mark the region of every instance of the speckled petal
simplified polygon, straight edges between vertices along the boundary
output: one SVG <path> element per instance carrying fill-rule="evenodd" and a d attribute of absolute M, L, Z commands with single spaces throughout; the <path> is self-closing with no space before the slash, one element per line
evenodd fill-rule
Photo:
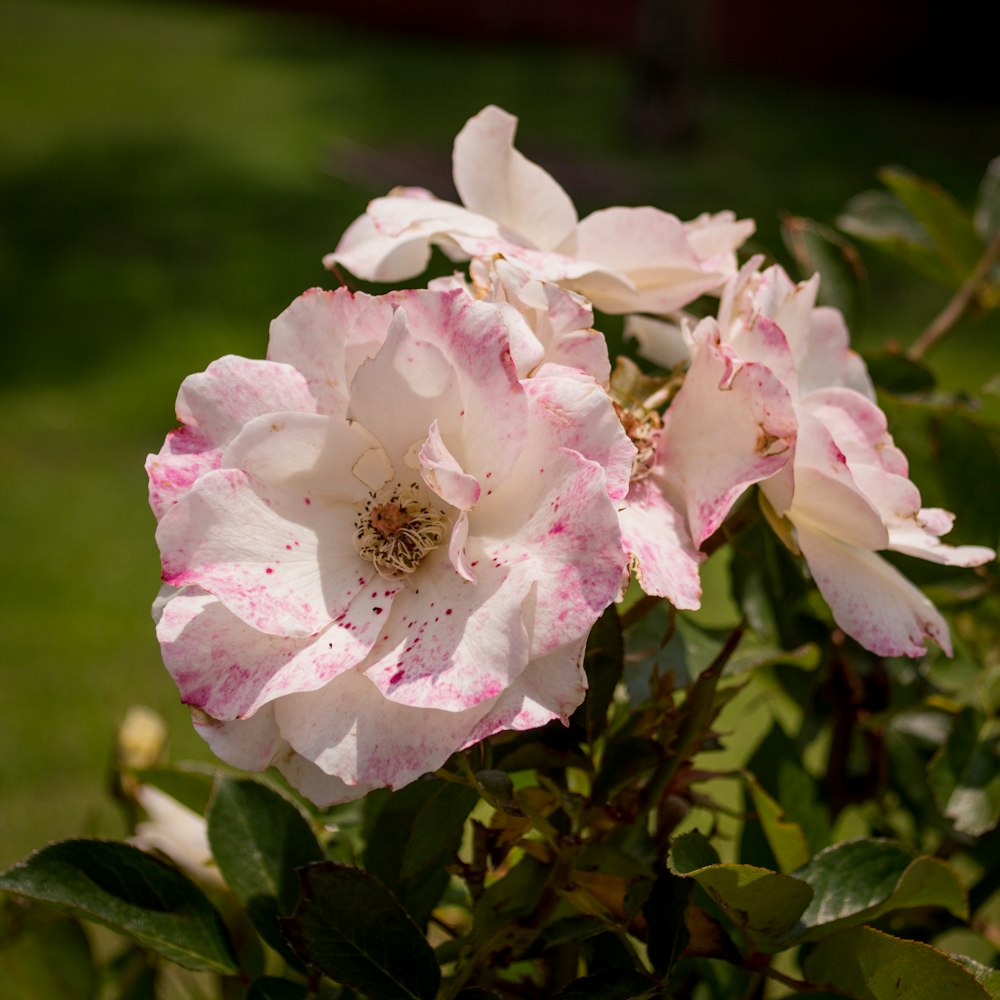
<path fill-rule="evenodd" d="M 426 558 L 412 584 L 398 595 L 371 652 L 362 669 L 387 699 L 415 707 L 460 711 L 494 698 L 522 671 L 529 658 L 529 644 L 524 622 L 524 605 L 531 588 L 531 581 L 507 573 L 484 557 L 474 537 L 467 542 L 466 557 L 477 581 L 473 584 L 454 571 L 447 553 L 438 550 Z"/>
<path fill-rule="evenodd" d="M 258 415 L 276 411 L 296 410 L 314 413 L 317 406 L 305 378 L 290 366 L 232 356 L 227 356 L 212 363 L 205 372 L 189 376 L 183 382 L 177 398 L 176 411 L 182 426 L 168 435 L 161 451 L 147 458 L 150 503 L 158 519 L 187 492 L 202 474 L 217 467 L 222 451 L 247 421 Z"/>
<path fill-rule="evenodd" d="M 202 477 L 190 493 L 163 517 L 156 537 L 162 554 L 164 580 L 175 586 L 195 584 L 216 595 L 235 614 L 256 629 L 276 635 L 303 637 L 317 632 L 346 612 L 355 596 L 364 589 L 375 574 L 374 566 L 358 557 L 352 541 L 358 509 L 353 503 L 325 502 L 321 495 L 312 496 L 310 486 L 291 482 L 283 488 L 269 488 L 267 497 L 259 495 L 247 472 L 223 468 Z"/>
<path fill-rule="evenodd" d="M 876 655 L 917 657 L 925 654 L 928 637 L 938 643 L 947 654 L 952 655 L 947 624 L 928 599 L 898 571 L 877 554 L 842 542 L 821 531 L 797 525 L 797 539 L 817 586 L 830 607 L 837 625 Z"/>
<path fill-rule="evenodd" d="M 212 596 L 191 588 L 166 603 L 157 630 L 165 663 L 180 692 L 181 701 L 221 721 L 231 721 L 252 715 L 266 704 L 288 693 L 313 691 L 366 657 L 378 633 L 378 618 L 367 601 L 357 600 L 358 607 L 314 637 L 295 639 L 265 635 L 243 623 Z M 392 594 L 381 597 L 386 613 L 391 608 Z"/>
<path fill-rule="evenodd" d="M 623 508 L 619 513 L 624 549 L 631 558 L 636 578 L 645 593 L 667 598 L 676 608 L 694 610 L 700 607 L 701 590 L 699 568 L 704 556 L 695 549 L 683 517 L 674 509 L 657 484 L 655 474 L 633 483 Z"/>
<path fill-rule="evenodd" d="M 692 538 L 697 547 L 720 526 L 734 503 L 747 487 L 776 474 L 791 457 L 797 427 L 791 400 L 785 387 L 767 367 L 757 363 L 739 364 L 728 347 L 718 344 L 717 335 L 703 338 L 682 386 L 667 412 L 656 460 L 663 467 L 683 501 Z"/>
<path fill-rule="evenodd" d="M 569 716 L 583 701 L 587 688 L 587 678 L 582 666 L 587 640 L 585 636 L 532 661 L 528 667 L 500 697 L 487 714 L 479 721 L 466 740 L 466 747 L 502 730 L 521 731 L 540 727 L 556 719 L 566 722 Z"/>
<path fill-rule="evenodd" d="M 466 475 L 441 438 L 437 420 L 433 420 L 430 426 L 427 438 L 421 448 L 419 454 L 421 474 L 428 486 L 440 497 L 452 506 L 465 511 L 475 506 L 479 500 L 481 489 L 479 482 L 472 476 Z"/>
<path fill-rule="evenodd" d="M 301 372 L 322 413 L 345 416 L 350 383 L 360 364 L 368 357 L 374 355 L 384 340 L 392 315 L 392 304 L 383 298 L 339 289 L 332 291 L 312 288 L 294 300 L 270 325 L 268 356 L 270 360 L 289 364 Z M 275 410 L 291 408 L 275 406 Z"/>
<path fill-rule="evenodd" d="M 490 705 L 482 704 L 463 712 L 454 712 L 415 708 L 389 701 L 363 674 L 348 671 L 323 689 L 306 695 L 291 695 L 274 704 L 275 717 L 282 735 L 296 752 L 314 762 L 321 770 L 336 775 L 348 784 L 367 783 L 380 786 L 399 787 L 443 765 L 452 752 L 465 742 L 466 735 Z"/>

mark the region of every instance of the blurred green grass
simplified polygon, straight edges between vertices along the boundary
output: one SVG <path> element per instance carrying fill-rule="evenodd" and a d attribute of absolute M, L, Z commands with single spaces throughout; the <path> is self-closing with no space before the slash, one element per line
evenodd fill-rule
<path fill-rule="evenodd" d="M 1 0 L 0 13 L 0 323 L 5 347 L 0 373 L 0 461 L 5 471 L 0 499 L 0 641 L 5 717 L 0 729 L 0 866 L 51 839 L 79 833 L 120 833 L 104 789 L 114 731 L 130 703 L 151 704 L 171 721 L 174 757 L 206 757 L 159 661 L 148 609 L 157 588 L 158 564 L 141 463 L 173 425 L 173 399 L 181 379 L 223 353 L 264 354 L 268 321 L 305 287 L 332 282 L 318 262 L 369 198 L 396 183 L 425 183 L 447 196 L 451 138 L 468 116 L 492 101 L 522 116 L 521 146 L 555 172 L 584 211 L 610 204 L 652 203 L 686 216 L 727 207 L 759 219 L 759 243 L 777 251 L 779 209 L 830 220 L 849 196 L 873 184 L 874 169 L 891 160 L 936 178 L 970 203 L 986 161 L 1000 150 L 1000 136 L 981 111 L 714 75 L 703 88 L 698 141 L 668 155 L 628 139 L 623 125 L 633 79 L 622 54 L 406 39 L 296 16 L 193 4 Z M 866 343 L 911 339 L 945 300 L 944 291 L 900 278 L 891 267 L 876 263 Z M 964 326 L 936 359 L 949 384 L 976 387 L 998 366 L 998 328 Z"/>

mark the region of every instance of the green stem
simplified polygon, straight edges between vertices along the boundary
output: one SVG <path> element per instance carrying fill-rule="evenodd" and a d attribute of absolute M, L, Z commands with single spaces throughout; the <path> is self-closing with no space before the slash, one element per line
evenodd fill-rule
<path fill-rule="evenodd" d="M 997 233 L 972 271 L 944 308 L 933 320 L 906 352 L 906 357 L 911 360 L 918 361 L 947 334 L 962 317 L 981 288 L 989 273 L 1000 258 L 1000 233 Z"/>

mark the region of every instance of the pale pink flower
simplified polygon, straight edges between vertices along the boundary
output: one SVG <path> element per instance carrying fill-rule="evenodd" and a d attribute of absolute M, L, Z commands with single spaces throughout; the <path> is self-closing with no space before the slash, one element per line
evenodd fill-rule
<path fill-rule="evenodd" d="M 513 147 L 518 118 L 490 105 L 468 121 L 454 141 L 453 176 L 463 206 L 439 200 L 423 189 L 400 188 L 370 203 L 366 214 L 349 226 L 335 251 L 323 259 L 329 268 L 340 264 L 362 279 L 390 282 L 411 278 L 426 269 L 433 243 L 455 260 L 501 256 L 516 262 L 535 279 L 557 283 L 585 295 L 596 307 L 610 313 L 670 312 L 717 288 L 736 270 L 735 251 L 755 228 L 750 220 L 736 220 L 732 213 L 705 214 L 688 223 L 653 207 L 611 208 L 595 212 L 580 221 L 568 195 L 549 174 Z"/>
<path fill-rule="evenodd" d="M 398 787 L 443 764 L 452 752 L 501 729 L 528 729 L 568 715 L 584 697 L 582 657 L 589 628 L 616 594 L 624 560 L 610 485 L 627 479 L 631 454 L 606 396 L 589 377 L 518 380 L 503 310 L 456 290 L 403 292 L 380 298 L 314 291 L 300 298 L 273 324 L 268 362 L 225 360 L 182 386 L 179 409 L 185 424 L 148 463 L 165 579 L 177 592 L 161 604 L 158 631 L 164 658 L 200 731 L 218 755 L 234 765 L 257 770 L 273 764 L 307 795 L 321 803 L 344 801 L 379 786 Z M 566 416 L 585 409 L 596 416 L 584 423 Z"/>
<path fill-rule="evenodd" d="M 798 428 L 793 461 L 759 485 L 775 513 L 793 526 L 794 538 L 839 627 L 877 655 L 922 656 L 929 637 L 950 654 L 951 645 L 946 622 L 930 601 L 877 551 L 891 550 L 950 565 L 975 567 L 996 557 L 994 551 L 980 546 L 950 547 L 939 540 L 951 528 L 953 517 L 942 509 L 922 508 L 918 489 L 908 478 L 907 459 L 894 444 L 862 359 L 850 349 L 847 327 L 839 310 L 815 305 L 819 276 L 796 285 L 778 265 L 759 272 L 760 258 L 753 259 L 727 286 L 720 299 L 719 322 L 722 339 L 739 358 L 763 366 L 781 381 L 793 401 Z M 645 320 L 632 325 L 645 354 L 673 365 L 694 340 L 686 329 Z"/>

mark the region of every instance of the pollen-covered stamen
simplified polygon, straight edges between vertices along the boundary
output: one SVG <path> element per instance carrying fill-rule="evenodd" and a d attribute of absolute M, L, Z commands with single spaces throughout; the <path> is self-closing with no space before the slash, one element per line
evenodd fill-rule
<path fill-rule="evenodd" d="M 615 401 L 613 405 L 627 436 L 637 448 L 637 453 L 634 459 L 630 477 L 633 482 L 643 479 L 650 474 L 654 463 L 658 432 L 663 428 L 663 420 L 656 410 L 648 410 L 642 407 L 625 407 Z"/>
<path fill-rule="evenodd" d="M 414 572 L 426 554 L 439 546 L 445 539 L 448 522 L 447 515 L 425 504 L 417 493 L 417 483 L 405 488 L 397 484 L 370 494 L 356 522 L 354 543 L 360 555 L 374 564 L 379 574 L 385 577 L 397 577 Z"/>

